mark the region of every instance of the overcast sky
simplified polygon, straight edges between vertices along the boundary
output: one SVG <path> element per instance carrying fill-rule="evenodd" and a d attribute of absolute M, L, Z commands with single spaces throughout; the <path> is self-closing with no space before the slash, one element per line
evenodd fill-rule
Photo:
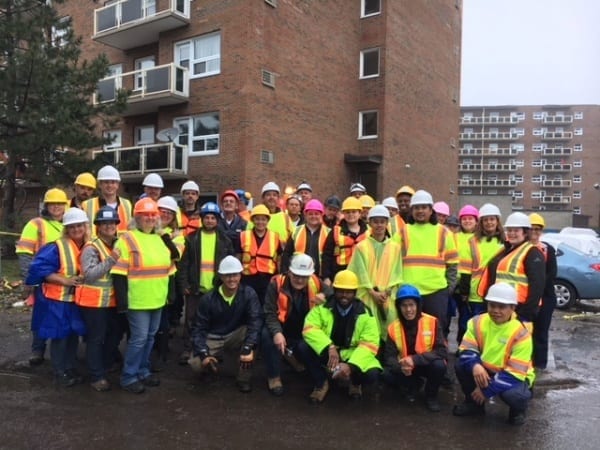
<path fill-rule="evenodd" d="M 461 102 L 462 106 L 495 105 L 582 104 L 600 104 L 600 0 L 463 0 Z"/>

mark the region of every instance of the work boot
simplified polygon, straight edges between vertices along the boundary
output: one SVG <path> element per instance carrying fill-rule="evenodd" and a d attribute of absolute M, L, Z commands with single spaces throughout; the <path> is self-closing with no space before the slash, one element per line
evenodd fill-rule
<path fill-rule="evenodd" d="M 324 400 L 327 393 L 329 389 L 328 381 L 326 379 L 325 381 L 321 387 L 315 387 L 311 393 L 309 397 L 310 402 L 314 404 L 322 403 Z"/>
<path fill-rule="evenodd" d="M 245 393 L 250 393 L 252 390 L 251 380 L 252 376 L 252 369 L 240 369 L 236 380 L 236 384 L 240 392 Z"/>
<path fill-rule="evenodd" d="M 286 362 L 290 365 L 295 372 L 299 373 L 304 372 L 306 368 L 305 367 L 293 354 L 290 354 L 284 353 L 283 357 Z"/>
<path fill-rule="evenodd" d="M 282 396 L 284 392 L 282 382 L 280 377 L 276 377 L 274 378 L 268 378 L 268 388 L 270 393 L 275 396 Z"/>
<path fill-rule="evenodd" d="M 121 386 L 123 390 L 124 390 L 131 393 L 138 394 L 145 392 L 145 388 L 143 383 L 139 381 L 135 381 L 135 382 L 125 386 Z"/>
<path fill-rule="evenodd" d="M 100 392 L 105 392 L 110 390 L 111 389 L 110 384 L 106 379 L 100 379 L 96 381 L 89 384 L 95 391 Z"/>
<path fill-rule="evenodd" d="M 509 424 L 517 426 L 521 426 L 525 423 L 526 415 L 525 411 L 517 410 L 513 408 L 509 408 L 509 415 L 508 420 Z"/>
<path fill-rule="evenodd" d="M 455 405 L 453 408 L 453 415 L 461 417 L 467 416 L 482 415 L 485 413 L 485 409 L 484 405 L 478 405 L 473 402 L 465 401 L 461 404 Z"/>
<path fill-rule="evenodd" d="M 437 397 L 426 397 L 425 402 L 426 404 L 426 408 L 431 412 L 440 412 L 441 408 L 438 400 Z"/>
<path fill-rule="evenodd" d="M 29 361 L 30 366 L 37 366 L 41 365 L 44 361 L 44 357 L 42 352 L 38 351 L 33 351 L 28 361 Z"/>
<path fill-rule="evenodd" d="M 56 381 L 59 386 L 64 387 L 71 387 L 78 383 L 77 382 L 69 373 L 65 371 L 65 372 L 57 374 L 55 376 Z"/>
<path fill-rule="evenodd" d="M 349 386 L 349 390 L 348 393 L 350 398 L 354 400 L 360 400 L 362 397 L 362 388 L 360 384 L 359 385 L 355 385 L 351 383 Z"/>
<path fill-rule="evenodd" d="M 80 384 L 84 382 L 84 378 L 76 369 L 72 368 L 71 369 L 67 369 L 66 372 L 68 375 L 74 379 L 75 384 Z"/>
<path fill-rule="evenodd" d="M 160 385 L 160 380 L 157 376 L 151 375 L 148 376 L 148 377 L 141 379 L 141 383 L 145 386 L 150 387 L 156 387 Z"/>
<path fill-rule="evenodd" d="M 191 355 L 190 351 L 185 350 L 185 351 L 182 352 L 179 358 L 179 365 L 188 365 L 188 360 L 190 359 Z"/>

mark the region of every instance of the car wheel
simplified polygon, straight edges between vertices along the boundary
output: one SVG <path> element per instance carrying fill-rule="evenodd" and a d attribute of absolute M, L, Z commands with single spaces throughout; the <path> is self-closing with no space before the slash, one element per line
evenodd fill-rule
<path fill-rule="evenodd" d="M 554 284 L 554 288 L 557 301 L 557 308 L 562 309 L 567 309 L 574 305 L 576 301 L 577 297 L 576 291 L 574 287 L 569 283 L 565 281 L 561 280 L 555 280 Z"/>

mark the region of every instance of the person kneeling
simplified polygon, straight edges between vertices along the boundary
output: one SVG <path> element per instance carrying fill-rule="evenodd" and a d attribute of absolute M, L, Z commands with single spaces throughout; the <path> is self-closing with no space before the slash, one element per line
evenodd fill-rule
<path fill-rule="evenodd" d="M 347 269 L 336 273 L 333 284 L 334 294 L 327 299 L 326 303 L 315 307 L 306 316 L 303 332 L 303 339 L 298 346 L 299 352 L 303 354 L 303 360 L 315 386 L 309 398 L 312 403 L 322 403 L 329 389 L 328 372 L 334 380 L 349 381 L 349 394 L 352 399 L 362 398 L 362 384 L 371 384 L 377 381 L 381 366 L 376 357 L 379 345 L 379 333 L 377 323 L 369 310 L 356 296 L 358 280 L 355 274 Z"/>
<path fill-rule="evenodd" d="M 446 372 L 447 356 L 447 349 L 442 330 L 438 321 L 435 317 L 422 312 L 422 301 L 420 293 L 414 286 L 404 285 L 397 293 L 395 305 L 399 317 L 388 326 L 388 336 L 384 350 L 384 360 L 385 367 L 384 378 L 391 384 L 398 384 L 406 389 L 408 402 L 415 402 L 416 394 L 420 388 L 422 377 L 427 380 L 424 388 L 427 408 L 434 413 L 440 411 L 440 406 L 437 398 L 440 385 Z"/>
<path fill-rule="evenodd" d="M 454 406 L 453 415 L 460 416 L 483 414 L 486 400 L 497 395 L 509 406 L 509 424 L 522 425 L 525 421 L 525 415 L 529 400 L 532 396 L 531 387 L 535 379 L 535 375 L 532 364 L 532 337 L 525 325 L 518 320 L 515 311 L 517 303 L 517 294 L 514 288 L 508 284 L 501 282 L 491 286 L 485 298 L 487 302 L 487 313 L 481 314 L 469 320 L 465 334 L 459 348 L 459 358 L 454 366 L 465 397 L 464 403 Z"/>
<path fill-rule="evenodd" d="M 218 271 L 222 284 L 204 295 L 199 303 L 192 332 L 193 357 L 189 359 L 188 363 L 196 373 L 217 372 L 218 361 L 216 357 L 224 351 L 239 351 L 240 366 L 236 383 L 240 391 L 246 393 L 252 390 L 251 381 L 254 358 L 254 352 L 262 324 L 260 303 L 254 290 L 249 287 L 240 285 L 242 266 L 239 260 L 232 256 L 226 256 L 219 265 Z"/>

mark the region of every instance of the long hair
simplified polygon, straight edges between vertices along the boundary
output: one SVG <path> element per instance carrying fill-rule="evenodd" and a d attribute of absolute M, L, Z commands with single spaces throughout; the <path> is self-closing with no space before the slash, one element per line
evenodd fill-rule
<path fill-rule="evenodd" d="M 476 230 L 475 231 L 475 236 L 478 241 L 482 241 L 485 237 L 489 243 L 494 237 L 500 240 L 503 244 L 506 240 L 506 236 L 502 225 L 499 217 L 495 216 L 497 219 L 497 226 L 494 234 L 490 235 L 485 234 L 483 228 L 483 218 L 479 218 Z"/>
<path fill-rule="evenodd" d="M 89 222 L 85 222 L 85 231 L 83 243 L 85 244 L 87 242 L 91 239 L 91 228 Z M 68 238 L 70 239 L 68 235 L 67 226 L 64 226 L 62 234 L 62 237 Z"/>

